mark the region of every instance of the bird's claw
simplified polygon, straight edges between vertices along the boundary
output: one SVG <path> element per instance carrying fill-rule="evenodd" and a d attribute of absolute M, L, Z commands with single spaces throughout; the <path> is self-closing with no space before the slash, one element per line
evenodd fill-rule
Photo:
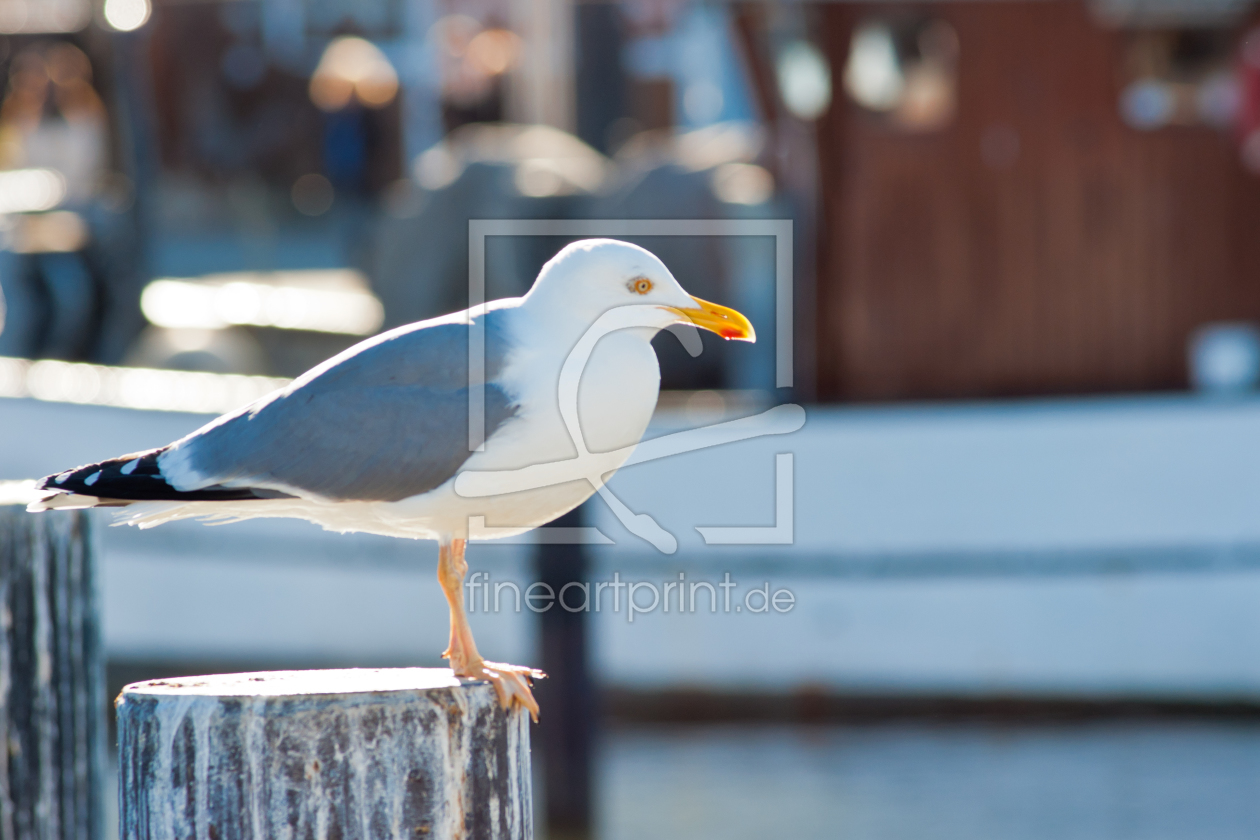
<path fill-rule="evenodd" d="M 530 686 L 531 680 L 545 678 L 546 674 L 540 670 L 527 667 L 486 661 L 471 663 L 463 669 L 456 670 L 456 676 L 460 678 L 489 681 L 494 687 L 498 695 L 501 706 L 508 710 L 514 700 L 518 702 L 529 711 L 532 719 L 537 723 L 539 716 L 539 706 L 532 693 Z"/>

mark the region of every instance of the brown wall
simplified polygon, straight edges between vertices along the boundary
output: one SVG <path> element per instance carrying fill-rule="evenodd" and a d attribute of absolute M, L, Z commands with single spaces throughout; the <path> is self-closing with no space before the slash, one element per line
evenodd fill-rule
<path fill-rule="evenodd" d="M 1260 179 L 1243 171 L 1232 138 L 1210 128 L 1185 126 L 1140 133 L 1125 126 L 1117 114 L 1126 35 L 1101 29 L 1090 18 L 1082 2 L 966 2 L 934 3 L 921 7 L 951 23 L 959 38 L 958 111 L 949 127 L 931 134 L 906 134 L 851 104 L 839 86 L 852 30 L 863 17 L 887 12 L 889 4 L 824 6 L 824 36 L 838 92 L 819 129 L 823 221 L 820 229 L 819 394 L 823 400 L 869 400 L 1145 390 L 1184 387 L 1186 338 L 1197 325 L 1217 319 L 1260 319 Z M 1008 169 L 993 169 L 982 160 L 982 137 L 998 125 L 1017 132 L 1020 155 Z"/>

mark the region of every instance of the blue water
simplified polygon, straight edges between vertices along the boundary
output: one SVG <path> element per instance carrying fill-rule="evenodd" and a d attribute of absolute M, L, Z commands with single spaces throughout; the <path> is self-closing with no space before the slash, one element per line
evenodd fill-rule
<path fill-rule="evenodd" d="M 639 840 L 773 838 L 859 840 L 1253 840 L 1260 837 L 1260 724 L 1203 722 L 1111 723 L 1048 726 L 895 724 L 845 727 L 672 727 L 620 729 L 606 734 L 598 784 L 601 801 L 600 840 Z"/>

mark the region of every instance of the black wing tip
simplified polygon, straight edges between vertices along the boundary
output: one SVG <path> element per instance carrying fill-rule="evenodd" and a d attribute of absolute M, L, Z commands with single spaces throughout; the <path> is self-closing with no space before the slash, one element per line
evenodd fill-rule
<path fill-rule="evenodd" d="M 36 489 L 42 490 L 98 496 L 104 495 L 102 481 L 109 483 L 120 481 L 131 483 L 131 476 L 136 476 L 136 480 L 156 477 L 160 480 L 160 471 L 157 464 L 157 457 L 165 450 L 156 449 L 122 456 L 78 467 L 42 478 L 36 483 Z M 128 468 L 135 461 L 135 465 Z"/>
<path fill-rule="evenodd" d="M 36 489 L 66 494 L 91 496 L 121 503 L 140 501 L 226 501 L 265 498 L 249 488 L 211 488 L 189 491 L 180 491 L 170 485 L 161 474 L 158 458 L 167 449 L 164 447 L 109 459 L 45 477 L 37 482 Z"/>

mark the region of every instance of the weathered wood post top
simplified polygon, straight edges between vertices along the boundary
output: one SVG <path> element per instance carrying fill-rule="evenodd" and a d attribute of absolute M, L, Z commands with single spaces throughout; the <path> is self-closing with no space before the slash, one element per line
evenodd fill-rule
<path fill-rule="evenodd" d="M 532 838 L 528 713 L 518 706 L 503 710 L 490 683 L 458 680 L 449 669 L 400 668 L 265 672 L 158 680 L 128 685 L 117 699 L 120 759 L 120 836 L 126 840 L 265 840 L 282 837 L 351 840 L 390 838 Z"/>

